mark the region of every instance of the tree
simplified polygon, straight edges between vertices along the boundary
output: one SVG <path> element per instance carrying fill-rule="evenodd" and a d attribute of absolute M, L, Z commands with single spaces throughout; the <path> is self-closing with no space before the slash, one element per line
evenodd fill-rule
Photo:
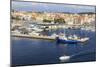
<path fill-rule="evenodd" d="M 60 24 L 65 23 L 65 20 L 62 18 L 55 18 L 54 21 L 55 23 L 59 23 Z"/>
<path fill-rule="evenodd" d="M 52 20 L 43 19 L 43 22 L 52 22 Z"/>

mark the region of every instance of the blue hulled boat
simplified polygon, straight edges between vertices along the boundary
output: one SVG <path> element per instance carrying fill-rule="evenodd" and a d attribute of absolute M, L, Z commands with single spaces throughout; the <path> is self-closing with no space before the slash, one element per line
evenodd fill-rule
<path fill-rule="evenodd" d="M 89 40 L 89 38 L 88 37 L 82 38 L 77 38 L 79 37 L 73 38 L 69 38 L 64 36 L 60 37 L 62 36 L 58 37 L 56 37 L 57 44 L 58 43 L 66 43 L 64 44 L 68 43 L 66 44 L 72 44 L 83 43 Z"/>
<path fill-rule="evenodd" d="M 58 37 L 57 42 L 58 43 L 64 43 L 71 44 L 75 44 L 80 43 L 80 41 L 74 40 L 69 40 L 59 39 Z"/>

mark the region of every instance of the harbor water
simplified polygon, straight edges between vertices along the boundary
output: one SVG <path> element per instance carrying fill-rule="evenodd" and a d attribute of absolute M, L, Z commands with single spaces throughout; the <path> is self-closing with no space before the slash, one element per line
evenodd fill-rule
<path fill-rule="evenodd" d="M 56 34 L 59 34 L 61 32 L 66 34 L 66 36 L 72 35 L 75 34 L 81 37 L 89 37 L 89 41 L 83 44 L 84 43 L 76 44 L 60 44 L 55 42 L 57 41 L 53 40 L 49 40 L 37 39 L 21 38 L 15 37 L 11 37 L 11 44 L 12 52 L 12 56 L 11 61 L 12 59 L 12 65 L 32 65 L 47 64 L 62 63 L 78 62 L 91 61 L 95 61 L 96 57 L 95 54 L 96 54 L 95 50 L 96 52 L 96 36 L 95 32 L 91 31 L 82 30 L 78 29 L 58 29 L 56 30 L 49 30 L 44 32 L 40 32 L 43 34 L 50 35 L 56 32 Z M 65 55 L 68 56 L 70 56 L 70 59 L 64 62 L 60 62 L 62 61 L 58 58 Z"/>

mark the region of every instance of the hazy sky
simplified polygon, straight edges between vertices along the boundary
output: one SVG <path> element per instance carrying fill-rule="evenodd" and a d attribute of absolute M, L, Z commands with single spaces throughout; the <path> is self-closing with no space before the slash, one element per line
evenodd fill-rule
<path fill-rule="evenodd" d="M 93 6 L 89 6 L 75 5 L 61 4 L 52 4 L 48 3 L 50 4 L 45 3 L 41 3 L 31 2 L 23 2 L 19 1 L 21 2 L 15 1 L 17 2 L 13 1 L 12 4 L 12 9 L 19 11 L 30 11 L 41 12 L 45 12 L 43 11 L 48 12 L 68 12 L 73 13 L 86 12 L 95 12 L 95 7 Z"/>

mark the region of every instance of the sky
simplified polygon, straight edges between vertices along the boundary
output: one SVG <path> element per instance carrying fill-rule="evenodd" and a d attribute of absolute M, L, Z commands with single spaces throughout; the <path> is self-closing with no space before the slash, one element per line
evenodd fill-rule
<path fill-rule="evenodd" d="M 81 5 L 77 5 L 65 4 L 58 4 L 50 3 L 46 3 L 32 2 L 28 2 L 16 1 L 12 1 L 12 9 L 13 9 L 17 11 L 27 11 L 40 12 L 62 12 L 75 13 L 88 12 L 95 12 L 95 6 L 88 6 L 84 5 L 86 6 Z"/>

